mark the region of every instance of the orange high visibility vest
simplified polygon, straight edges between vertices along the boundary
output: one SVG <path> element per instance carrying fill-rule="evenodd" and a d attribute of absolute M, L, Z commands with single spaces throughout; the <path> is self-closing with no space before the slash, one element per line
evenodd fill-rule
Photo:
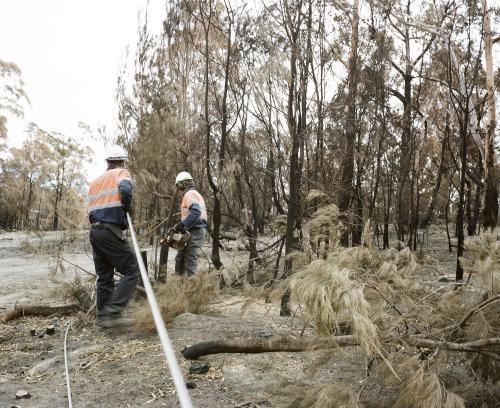
<path fill-rule="evenodd" d="M 197 203 L 201 208 L 201 212 L 200 219 L 206 221 L 207 221 L 207 214 L 206 209 L 205 202 L 203 198 L 200 193 L 195 190 L 188 190 L 184 195 L 181 202 L 181 222 L 189 215 L 189 208 L 193 203 Z"/>
<path fill-rule="evenodd" d="M 118 185 L 121 180 L 131 180 L 128 170 L 121 168 L 117 168 L 108 170 L 103 174 L 90 183 L 87 200 L 88 212 L 94 211 L 95 210 L 122 206 L 120 194 L 118 189 Z"/>

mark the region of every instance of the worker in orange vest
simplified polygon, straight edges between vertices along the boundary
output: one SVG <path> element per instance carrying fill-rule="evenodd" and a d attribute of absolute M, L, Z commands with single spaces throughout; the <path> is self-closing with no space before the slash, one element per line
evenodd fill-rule
<path fill-rule="evenodd" d="M 202 244 L 206 237 L 207 223 L 207 213 L 204 199 L 199 192 L 195 190 L 192 176 L 187 172 L 183 171 L 178 174 L 175 181 L 176 188 L 180 193 L 182 197 L 181 204 L 181 220 L 174 227 L 174 231 L 182 233 L 189 232 L 190 238 L 183 250 L 178 251 L 175 260 L 175 273 L 182 275 L 185 273 L 188 277 L 194 276 L 197 270 L 197 258 Z"/>
<path fill-rule="evenodd" d="M 122 147 L 113 145 L 106 154 L 107 170 L 90 183 L 87 201 L 89 218 L 91 224 L 90 235 L 97 278 L 96 287 L 97 326 L 104 328 L 132 325 L 134 320 L 120 316 L 124 310 L 134 293 L 139 274 L 139 270 L 135 254 L 126 241 L 123 232 L 127 227 L 126 212 L 131 212 L 133 187 L 130 174 L 124 166 L 128 156 Z M 114 277 L 115 271 L 119 271 L 123 276 L 115 287 Z"/>

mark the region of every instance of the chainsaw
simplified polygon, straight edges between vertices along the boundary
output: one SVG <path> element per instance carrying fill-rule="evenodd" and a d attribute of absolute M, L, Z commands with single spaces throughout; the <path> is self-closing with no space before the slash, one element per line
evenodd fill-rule
<path fill-rule="evenodd" d="M 174 229 L 172 228 L 167 231 L 167 232 L 164 238 L 160 239 L 160 244 L 169 246 L 179 251 L 184 249 L 189 241 L 191 237 L 190 233 L 188 231 L 182 232 L 184 233 L 174 231 Z"/>

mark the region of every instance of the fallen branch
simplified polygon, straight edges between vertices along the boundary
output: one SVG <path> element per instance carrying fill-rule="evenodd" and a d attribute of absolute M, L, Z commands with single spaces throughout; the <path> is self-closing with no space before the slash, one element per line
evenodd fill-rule
<path fill-rule="evenodd" d="M 500 356 L 494 353 L 491 353 L 490 347 L 500 345 L 500 338 L 491 338 L 473 341 L 465 343 L 459 343 L 417 338 L 413 337 L 398 339 L 401 344 L 406 343 L 417 347 L 434 348 L 439 347 L 450 351 L 467 352 L 487 352 L 490 357 L 494 356 L 495 360 L 500 360 Z"/>
<path fill-rule="evenodd" d="M 249 353 L 280 352 L 298 352 L 328 349 L 345 346 L 357 346 L 358 342 L 355 336 L 351 335 L 341 336 L 302 338 L 281 337 L 272 339 L 242 339 L 201 342 L 185 348 L 181 351 L 182 355 L 187 359 L 196 359 L 202 356 L 223 353 Z M 416 347 L 435 348 L 440 348 L 448 351 L 486 353 L 496 359 L 500 361 L 500 355 L 492 352 L 491 347 L 500 345 L 500 338 L 492 338 L 462 343 L 458 343 L 425 339 L 410 336 L 408 337 L 396 337 L 384 340 L 384 343 L 396 343 L 404 345 L 411 345 Z"/>
<path fill-rule="evenodd" d="M 224 353 L 254 353 L 277 352 L 295 352 L 316 350 L 334 348 L 338 346 L 342 346 L 357 345 L 358 343 L 355 337 L 350 334 L 345 336 L 341 336 L 317 338 L 300 338 L 282 337 L 271 339 L 245 339 L 225 340 L 204 342 L 195 344 L 189 347 L 185 347 L 181 352 L 186 359 L 195 359 L 204 355 Z"/>
<path fill-rule="evenodd" d="M 73 266 L 92 277 L 97 278 L 97 275 L 83 268 L 77 264 L 74 263 L 61 256 L 61 259 L 65 262 Z M 142 295 L 146 295 L 145 289 L 141 286 L 140 285 L 136 285 L 136 290 L 140 292 Z M 122 277 L 123 276 L 120 272 L 116 272 L 118 276 Z"/>
<path fill-rule="evenodd" d="M 476 313 L 480 311 L 486 307 L 492 304 L 496 303 L 500 301 L 500 295 L 497 295 L 484 301 L 468 311 L 460 321 L 451 325 L 442 328 L 430 333 L 423 333 L 415 337 L 429 336 L 430 337 L 439 336 L 445 332 L 453 332 L 464 327 L 468 320 Z"/>
<path fill-rule="evenodd" d="M 500 301 L 500 295 L 495 296 L 484 301 L 469 311 L 461 320 L 456 326 L 460 328 L 463 328 L 468 319 L 474 315 L 476 313 L 481 310 L 485 307 L 489 305 L 497 302 Z"/>
<path fill-rule="evenodd" d="M 57 314 L 58 315 L 68 315 L 76 312 L 82 309 L 79 304 L 70 304 L 58 306 L 40 305 L 23 306 L 19 306 L 12 310 L 4 314 L 0 315 L 0 321 L 5 322 L 24 316 L 49 316 Z"/>

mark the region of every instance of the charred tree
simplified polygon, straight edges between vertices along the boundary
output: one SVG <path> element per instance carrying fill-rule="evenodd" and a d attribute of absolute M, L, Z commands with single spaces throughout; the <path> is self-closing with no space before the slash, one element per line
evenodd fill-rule
<path fill-rule="evenodd" d="M 348 87 L 346 117 L 344 141 L 345 141 L 342 164 L 340 189 L 339 198 L 339 209 L 342 215 L 344 222 L 348 222 L 348 213 L 351 205 L 353 189 L 354 167 L 354 150 L 356 142 L 357 129 L 356 120 L 357 75 L 358 43 L 359 38 L 358 34 L 359 18 L 359 0 L 354 0 L 351 24 L 352 29 L 351 36 L 351 44 L 348 65 Z M 341 239 L 341 243 L 344 247 L 349 245 L 349 236 L 346 232 Z"/>

